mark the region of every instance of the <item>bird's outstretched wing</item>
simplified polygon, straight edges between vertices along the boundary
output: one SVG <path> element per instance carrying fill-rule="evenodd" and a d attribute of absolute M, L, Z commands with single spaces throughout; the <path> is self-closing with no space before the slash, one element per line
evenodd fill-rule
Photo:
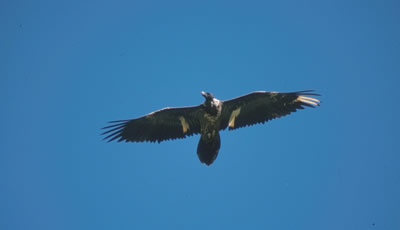
<path fill-rule="evenodd" d="M 228 126 L 230 130 L 265 122 L 277 118 L 284 116 L 296 111 L 298 109 L 304 109 L 304 106 L 312 107 L 319 106 L 320 101 L 310 96 L 321 96 L 310 89 L 306 91 L 304 91 L 285 93 L 258 91 L 236 98 L 229 100 L 223 102 L 223 107 L 221 115 L 221 125 L 220 129 L 224 129 Z"/>
<path fill-rule="evenodd" d="M 143 142 L 147 141 L 154 142 L 159 142 L 171 139 L 184 138 L 200 132 L 199 116 L 202 116 L 203 110 L 201 106 L 195 106 L 191 107 L 187 107 L 165 108 L 151 113 L 136 119 L 115 121 L 109 122 L 114 124 L 102 128 L 106 130 L 102 135 L 108 135 L 103 139 L 107 139 L 109 142 L 115 140 L 119 142 L 123 141 L 128 142 Z"/>

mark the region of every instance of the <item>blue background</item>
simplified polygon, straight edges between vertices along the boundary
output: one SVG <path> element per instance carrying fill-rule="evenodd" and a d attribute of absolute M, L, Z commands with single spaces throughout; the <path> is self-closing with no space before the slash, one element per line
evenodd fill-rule
<path fill-rule="evenodd" d="M 398 93 L 400 70 L 400 1 L 350 1 L 346 0 L 318 1 L 150 1 L 34 1 L 2 0 L 0 4 L 0 126 L 0 229 L 336 229 L 400 229 L 400 191 L 399 104 Z M 105 143 L 99 133 L 107 121 L 134 118 L 164 107 L 197 105 L 203 102 L 200 91 L 212 92 L 219 99 L 228 99 L 257 90 L 278 91 L 296 91 L 314 89 L 321 93 L 322 105 L 316 109 L 309 109 L 261 125 L 229 132 L 221 131 L 222 147 L 216 162 L 208 168 L 199 162 L 196 152 L 199 136 L 159 144 L 145 143 Z"/>

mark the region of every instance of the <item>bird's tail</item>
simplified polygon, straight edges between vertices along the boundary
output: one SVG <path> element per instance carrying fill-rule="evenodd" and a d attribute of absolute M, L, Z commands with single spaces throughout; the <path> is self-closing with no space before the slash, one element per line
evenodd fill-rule
<path fill-rule="evenodd" d="M 220 137 L 218 132 L 215 133 L 214 137 L 210 138 L 203 136 L 200 137 L 200 139 L 197 150 L 197 154 L 201 162 L 206 164 L 208 166 L 212 164 L 217 157 L 220 147 Z"/>

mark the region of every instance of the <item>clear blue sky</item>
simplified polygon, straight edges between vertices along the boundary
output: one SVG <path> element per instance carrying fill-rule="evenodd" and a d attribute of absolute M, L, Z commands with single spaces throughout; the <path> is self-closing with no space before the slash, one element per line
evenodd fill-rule
<path fill-rule="evenodd" d="M 318 1 L 173 1 L 34 1 L 2 0 L 0 6 L 0 229 L 58 229 L 306 229 L 386 229 L 400 229 L 400 190 L 399 105 L 398 92 L 400 72 L 400 1 L 350 1 L 346 0 Z M 276 91 L 293 91 L 314 89 L 321 93 L 322 107 L 302 111 L 266 124 L 229 132 L 221 132 L 222 146 L 216 162 L 209 168 L 199 162 L 196 152 L 199 136 L 159 144 L 145 143 L 105 143 L 99 134 L 107 121 L 134 118 L 164 107 L 197 105 L 203 102 L 200 90 L 212 92 L 218 99 L 228 99 L 257 90 Z"/>

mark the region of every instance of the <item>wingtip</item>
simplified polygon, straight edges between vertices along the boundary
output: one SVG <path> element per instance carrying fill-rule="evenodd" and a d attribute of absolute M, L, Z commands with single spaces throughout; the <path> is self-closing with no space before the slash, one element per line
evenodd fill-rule
<path fill-rule="evenodd" d="M 320 106 L 321 101 L 318 99 L 311 97 L 303 96 L 299 96 L 298 95 L 297 100 L 301 102 L 302 104 L 303 105 L 311 107 Z"/>
<path fill-rule="evenodd" d="M 112 121 L 107 122 L 109 123 L 121 123 L 129 121 L 130 120 L 116 120 Z"/>
<path fill-rule="evenodd" d="M 321 96 L 320 94 L 316 93 L 315 94 L 315 90 L 301 90 L 303 91 L 298 91 L 294 93 L 299 96 L 305 95 L 304 96 L 308 95 L 309 96 Z"/>

